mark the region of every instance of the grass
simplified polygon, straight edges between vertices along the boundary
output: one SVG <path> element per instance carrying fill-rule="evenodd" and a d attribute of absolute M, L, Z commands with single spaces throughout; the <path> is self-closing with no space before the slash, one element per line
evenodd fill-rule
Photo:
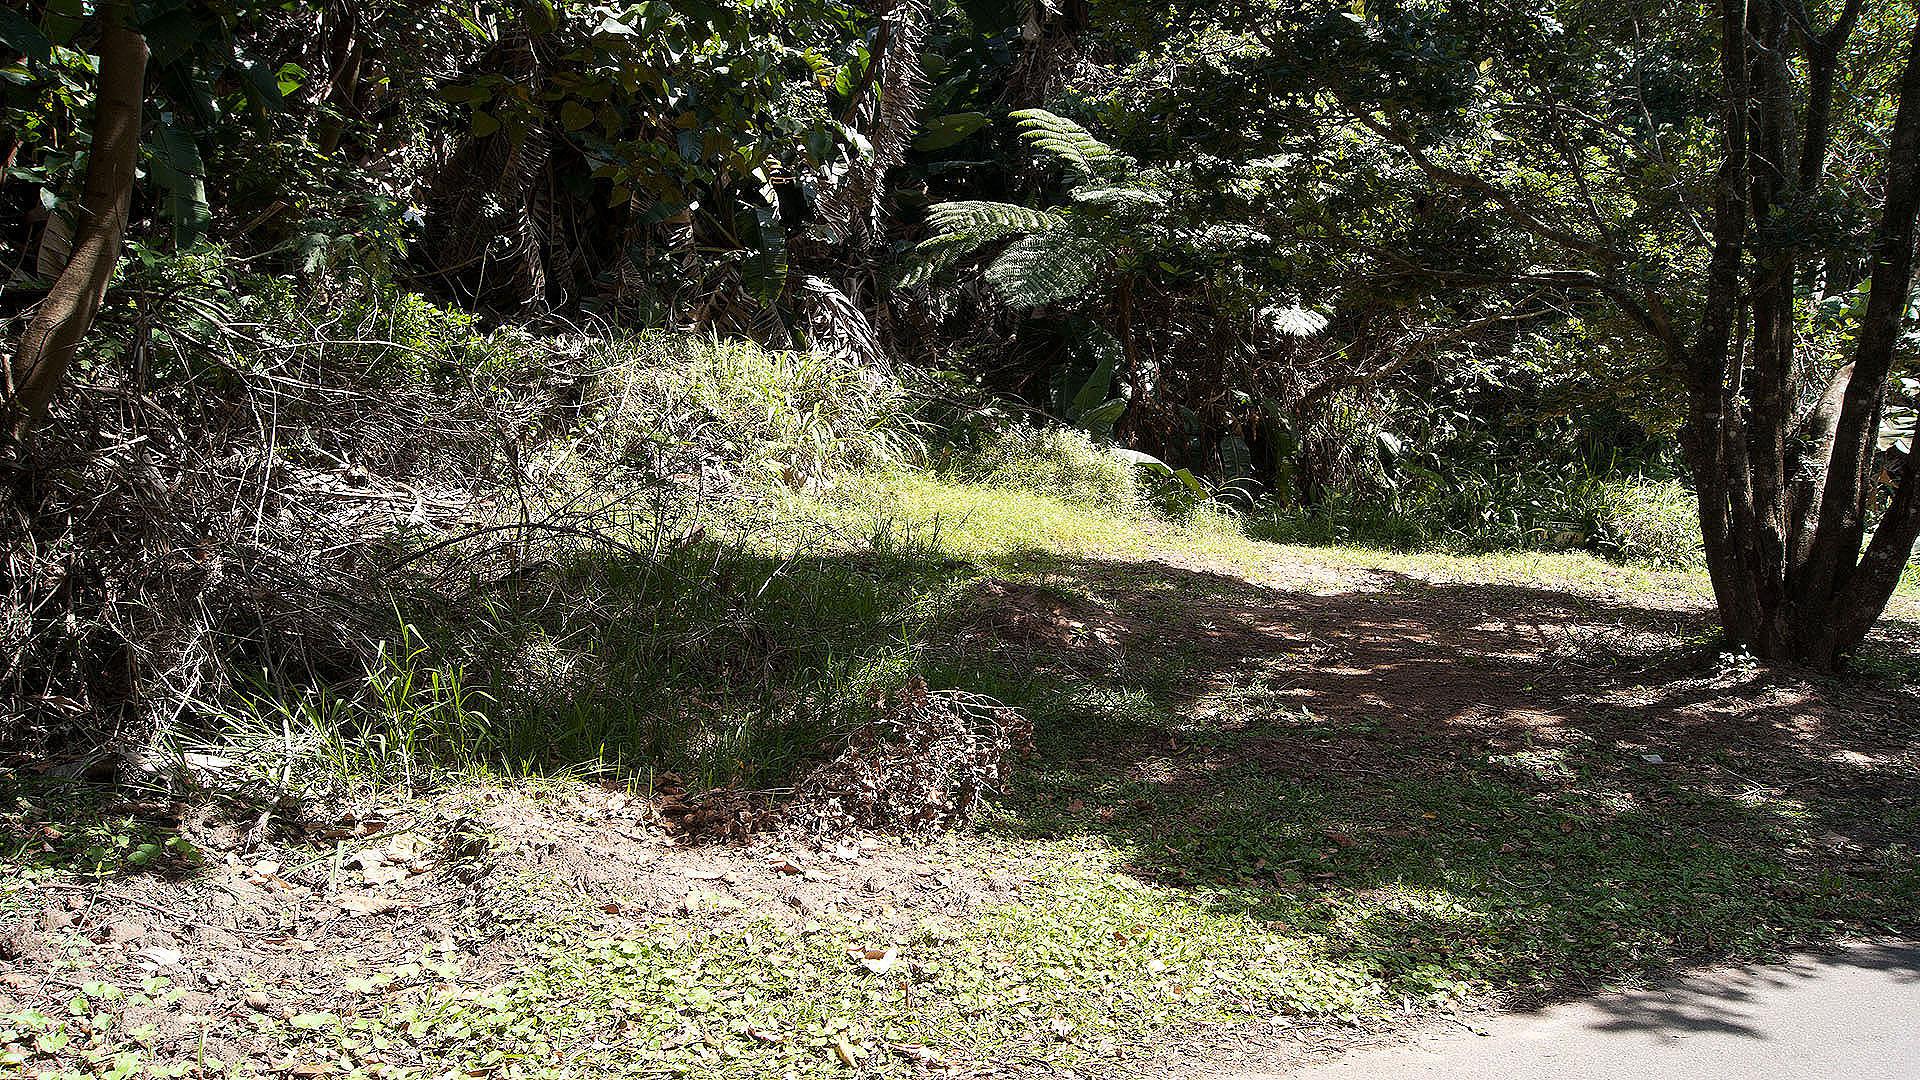
<path fill-rule="evenodd" d="M 678 912 L 613 921 L 578 883 L 534 873 L 494 885 L 492 942 L 376 950 L 320 980 L 297 1011 L 238 1013 L 247 1051 L 211 1050 L 180 1017 L 204 1010 L 166 975 L 102 966 L 95 943 L 67 939 L 59 1007 L 0 1005 L 0 1063 L 27 1075 L 584 1076 L 743 1077 L 916 1074 L 926 1062 L 1108 1072 L 1142 1047 L 1214 1024 L 1327 1017 L 1377 1021 L 1460 1004 L 1539 1000 L 1636 980 L 1676 964 L 1750 958 L 1842 937 L 1920 930 L 1920 783 L 1896 717 L 1855 700 L 1852 682 L 1800 689 L 1751 670 L 1671 667 L 1701 635 L 1702 577 L 1562 553 L 1459 555 L 1265 544 L 1207 522 L 1190 528 L 1048 497 L 903 473 L 870 473 L 769 511 L 803 539 L 712 536 L 653 564 L 595 557 L 564 568 L 561 585 L 582 598 L 580 619 L 522 628 L 521 656 L 548 656 L 549 682 L 478 686 L 436 661 L 431 631 L 387 655 L 383 720 L 360 717 L 347 740 L 324 702 L 260 704 L 260 732 L 328 731 L 356 756 L 327 766 L 355 783 L 378 775 L 396 801 L 434 784 L 433 763 L 454 761 L 468 784 L 562 800 L 597 791 L 568 767 L 644 785 L 649 766 L 672 765 L 709 781 L 772 786 L 861 716 L 865 694 L 915 674 L 1014 703 L 1035 720 L 1039 753 L 974 831 L 911 853 L 934 869 L 999 883 L 963 912 L 902 898 L 898 910 Z M 44 885 L 192 888 L 205 870 L 168 829 L 19 783 L 8 790 L 0 910 L 35 911 Z M 1730 711 L 1703 727 L 1689 716 L 1794 692 L 1828 725 L 1815 739 Z M 880 973 L 849 959 L 849 945 L 892 946 L 896 959 Z M 503 936 L 512 962 L 486 963 Z"/>

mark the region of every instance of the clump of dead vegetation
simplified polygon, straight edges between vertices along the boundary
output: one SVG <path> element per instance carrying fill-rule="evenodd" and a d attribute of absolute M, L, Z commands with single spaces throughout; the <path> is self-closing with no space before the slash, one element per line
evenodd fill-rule
<path fill-rule="evenodd" d="M 585 555 L 647 567 L 711 538 L 714 518 L 739 519 L 776 487 L 816 485 L 835 471 L 918 454 L 906 390 L 843 359 L 674 335 L 492 330 L 368 274 L 340 270 L 302 288 L 247 278 L 215 253 L 166 261 L 128 283 L 84 372 L 51 419 L 6 463 L 13 482 L 0 497 L 0 745 L 39 761 L 156 774 L 179 745 L 221 744 L 219 728 L 247 716 L 291 744 L 298 720 L 368 742 L 385 737 L 364 714 L 403 709 L 418 691 L 414 619 L 434 623 L 449 653 L 489 665 L 527 652 L 543 610 L 570 602 L 564 583 Z M 484 729 L 493 703 L 486 686 L 463 690 L 451 675 L 459 725 Z M 444 712 L 439 681 L 426 697 Z"/>
<path fill-rule="evenodd" d="M 801 782 L 790 816 L 794 824 L 822 833 L 854 827 L 901 833 L 932 833 L 967 822 L 990 796 L 1003 788 L 1011 762 L 1032 752 L 1032 722 L 1018 710 L 990 698 L 955 690 L 931 691 L 923 678 L 915 677 L 894 692 L 875 697 L 875 718 L 852 734 L 838 754 L 815 767 Z"/>
<path fill-rule="evenodd" d="M 754 792 L 733 786 L 693 793 L 676 774 L 657 774 L 653 793 L 657 813 L 670 832 L 692 839 L 744 841 L 758 835 L 792 832 L 820 842 L 862 831 L 922 837 L 967 824 L 990 797 L 1004 788 L 1012 764 L 1033 752 L 1033 724 L 1023 712 L 992 698 L 956 690 L 931 690 L 922 677 L 914 676 L 897 688 L 872 695 L 872 716 L 806 772 L 791 790 Z"/>

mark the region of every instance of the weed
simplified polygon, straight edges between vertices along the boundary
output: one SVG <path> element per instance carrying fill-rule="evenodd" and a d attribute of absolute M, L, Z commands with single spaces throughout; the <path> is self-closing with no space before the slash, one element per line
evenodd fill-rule
<path fill-rule="evenodd" d="M 1087 433 L 1074 429 L 1013 424 L 993 434 L 961 469 L 961 476 L 985 485 L 1029 491 L 1083 504 L 1124 511 L 1136 505 L 1139 494 L 1132 468 L 1095 444 Z"/>

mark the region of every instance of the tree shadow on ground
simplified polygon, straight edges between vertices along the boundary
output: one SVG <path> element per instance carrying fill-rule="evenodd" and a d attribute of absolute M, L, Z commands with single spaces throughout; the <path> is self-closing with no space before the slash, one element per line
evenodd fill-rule
<path fill-rule="evenodd" d="M 1769 1037 L 1758 1014 L 1767 999 L 1791 992 L 1800 984 L 1862 972 L 1884 973 L 1898 984 L 1920 983 L 1920 949 L 1886 944 L 1864 944 L 1841 949 L 1829 955 L 1801 956 L 1783 964 L 1733 966 L 1676 981 L 1658 993 L 1610 995 L 1598 998 L 1592 1003 L 1602 1019 L 1593 1027 L 1603 1031 L 1733 1035 L 1758 1039 Z"/>
<path fill-rule="evenodd" d="M 1096 837 L 1115 848 L 1129 874 L 1295 934 L 1314 949 L 1369 969 L 1389 993 L 1418 999 L 1460 984 L 1503 991 L 1512 1001 L 1547 1000 L 1686 964 L 1753 959 L 1790 946 L 1920 930 L 1920 725 L 1907 688 L 1877 678 L 1806 678 L 1711 656 L 1709 616 L 1687 605 L 1639 604 L 1506 584 L 1436 584 L 1375 572 L 1343 591 L 1289 592 L 1173 566 L 1034 558 L 1018 580 L 992 583 L 958 606 L 970 654 L 955 660 L 951 679 L 974 678 L 1033 713 L 1041 749 L 998 828 L 1024 838 Z M 1881 660 L 1910 664 L 1896 641 Z"/>

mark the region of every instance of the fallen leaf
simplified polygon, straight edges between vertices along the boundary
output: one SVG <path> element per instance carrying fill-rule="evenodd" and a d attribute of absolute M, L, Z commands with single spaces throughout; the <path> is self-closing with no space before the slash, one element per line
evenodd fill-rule
<path fill-rule="evenodd" d="M 884 974 L 891 969 L 897 958 L 897 949 L 891 945 L 884 948 L 861 948 L 857 947 L 849 950 L 860 965 L 874 974 Z"/>
<path fill-rule="evenodd" d="M 182 960 L 182 954 L 178 951 L 156 946 L 152 946 L 138 951 L 135 955 L 149 961 L 155 966 L 161 968 L 171 968 L 179 965 Z"/>

